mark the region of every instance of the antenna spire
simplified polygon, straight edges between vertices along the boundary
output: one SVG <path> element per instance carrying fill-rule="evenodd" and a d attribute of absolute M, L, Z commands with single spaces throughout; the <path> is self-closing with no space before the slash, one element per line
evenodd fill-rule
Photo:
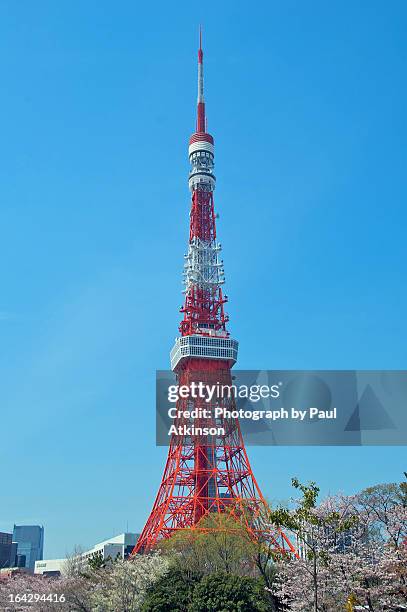
<path fill-rule="evenodd" d="M 199 38 L 198 61 L 198 94 L 197 121 L 197 132 L 204 133 L 206 130 L 205 107 L 203 85 L 203 61 L 202 38 L 202 28 L 200 25 L 199 32 Z"/>

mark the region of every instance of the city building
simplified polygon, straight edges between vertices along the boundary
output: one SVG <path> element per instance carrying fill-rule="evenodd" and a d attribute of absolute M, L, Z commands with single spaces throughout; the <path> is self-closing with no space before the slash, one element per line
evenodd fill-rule
<path fill-rule="evenodd" d="M 13 537 L 11 533 L 0 532 L 0 570 L 6 568 L 14 567 L 16 562 L 17 543 L 13 542 Z"/>
<path fill-rule="evenodd" d="M 137 542 L 139 534 L 131 533 L 123 533 L 96 544 L 89 550 L 78 555 L 71 560 L 66 558 L 62 559 L 39 560 L 35 562 L 34 574 L 50 575 L 64 575 L 68 570 L 70 562 L 79 563 L 86 563 L 94 555 L 100 553 L 103 560 L 116 559 L 118 556 L 125 559 L 128 558 Z"/>
<path fill-rule="evenodd" d="M 35 561 L 34 574 L 40 574 L 46 576 L 57 576 L 64 575 L 66 572 L 67 558 L 61 559 L 39 560 Z"/>
<path fill-rule="evenodd" d="M 310 552 L 314 540 L 333 552 L 339 554 L 345 553 L 356 547 L 358 543 L 367 543 L 367 534 L 360 534 L 358 525 L 344 529 L 338 530 L 329 525 L 319 526 L 312 525 L 304 522 L 301 535 L 297 536 L 297 546 L 298 556 L 303 559 L 307 558 Z"/>
<path fill-rule="evenodd" d="M 131 533 L 123 533 L 97 544 L 88 551 L 84 552 L 81 556 L 86 561 L 93 555 L 96 553 L 101 553 L 104 560 L 109 558 L 114 559 L 118 556 L 125 559 L 130 555 L 138 539 L 139 534 Z"/>
<path fill-rule="evenodd" d="M 23 574 L 30 574 L 32 573 L 29 569 L 25 568 L 9 567 L 11 568 L 6 568 L 0 569 L 0 580 L 6 580 L 12 577 Z"/>
<path fill-rule="evenodd" d="M 17 543 L 16 561 L 15 565 L 20 568 L 25 567 L 34 572 L 35 562 L 43 559 L 44 529 L 42 526 L 34 525 L 14 525 L 12 541 Z"/>

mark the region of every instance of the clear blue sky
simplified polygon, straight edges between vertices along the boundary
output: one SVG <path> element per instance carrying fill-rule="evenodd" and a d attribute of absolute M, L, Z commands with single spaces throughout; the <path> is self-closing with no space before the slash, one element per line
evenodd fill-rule
<path fill-rule="evenodd" d="M 198 22 L 204 26 L 206 92 L 209 127 L 216 139 L 217 209 L 220 214 L 219 235 L 223 245 L 232 333 L 240 340 L 239 368 L 292 369 L 404 369 L 406 365 L 406 51 L 407 6 L 405 2 L 234 2 L 209 3 L 206 15 L 192 3 L 160 3 L 3 0 L 0 4 L 1 114 L 0 163 L 0 332 L 1 482 L 0 529 L 11 529 L 14 521 L 45 524 L 45 556 L 61 557 L 76 544 L 87 546 L 126 529 L 140 531 L 148 514 L 162 474 L 166 450 L 154 446 L 154 370 L 167 368 L 179 318 L 182 262 L 188 233 L 187 140 L 194 127 Z M 291 476 L 316 480 L 324 493 L 355 490 L 378 482 L 398 480 L 406 466 L 404 448 L 250 448 L 252 466 L 267 498 L 288 499 Z"/>

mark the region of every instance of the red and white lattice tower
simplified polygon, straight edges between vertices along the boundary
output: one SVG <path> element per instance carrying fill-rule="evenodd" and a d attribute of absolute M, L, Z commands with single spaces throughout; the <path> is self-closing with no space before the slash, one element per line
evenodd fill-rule
<path fill-rule="evenodd" d="M 206 399 L 191 397 L 177 401 L 178 412 L 207 409 L 205 418 L 188 419 L 182 416 L 175 421 L 177 431 L 185 426 L 186 434 L 173 434 L 170 440 L 168 455 L 161 483 L 151 512 L 133 553 L 150 551 L 160 540 L 170 537 L 175 531 L 184 528 L 199 529 L 199 521 L 209 513 L 227 511 L 245 522 L 253 537 L 265 531 L 261 520 L 266 504 L 252 471 L 237 419 L 213 418 L 212 411 L 221 402 L 225 408 L 232 410 L 235 405 L 233 397 L 220 398 L 208 403 Z M 221 246 L 217 240 L 213 193 L 215 188 L 214 163 L 214 139 L 207 131 L 203 85 L 203 51 L 200 37 L 198 56 L 198 95 L 196 131 L 189 140 L 189 158 L 190 162 L 189 187 L 192 194 L 189 241 L 184 267 L 185 299 L 181 310 L 183 317 L 179 328 L 180 333 L 171 352 L 171 367 L 176 374 L 178 385 L 190 385 L 194 383 L 232 385 L 231 368 L 237 360 L 238 342 L 231 337 L 226 327 L 228 319 L 223 308 L 228 298 L 221 292 L 224 281 L 223 262 L 220 258 Z M 296 552 L 288 538 L 281 530 L 270 530 L 269 536 L 278 551 Z M 211 426 L 224 427 L 224 435 L 205 436 L 188 434 L 188 429 L 192 424 L 195 428 Z"/>

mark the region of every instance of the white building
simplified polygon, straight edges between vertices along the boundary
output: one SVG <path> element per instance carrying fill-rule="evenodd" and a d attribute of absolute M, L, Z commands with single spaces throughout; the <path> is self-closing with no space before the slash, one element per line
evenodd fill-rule
<path fill-rule="evenodd" d="M 125 558 L 129 556 L 137 541 L 139 534 L 129 533 L 123 533 L 97 544 L 89 550 L 77 556 L 80 561 L 87 562 L 90 557 L 96 553 L 101 553 L 103 560 L 106 560 L 110 558 L 114 560 L 118 557 Z M 47 560 L 35 561 L 34 574 L 54 575 L 58 573 L 62 575 L 66 573 L 67 569 L 67 559 L 53 559 Z"/>
<path fill-rule="evenodd" d="M 37 560 L 35 563 L 34 574 L 42 574 L 49 575 L 64 574 L 64 566 L 66 562 L 66 559 L 54 559 L 50 560 Z"/>
<path fill-rule="evenodd" d="M 137 541 L 139 534 L 129 533 L 123 533 L 97 544 L 91 549 L 85 552 L 81 555 L 82 559 L 87 560 L 96 553 L 101 553 L 104 560 L 108 559 L 109 557 L 114 560 L 118 555 L 123 558 L 127 558 L 131 553 Z"/>

